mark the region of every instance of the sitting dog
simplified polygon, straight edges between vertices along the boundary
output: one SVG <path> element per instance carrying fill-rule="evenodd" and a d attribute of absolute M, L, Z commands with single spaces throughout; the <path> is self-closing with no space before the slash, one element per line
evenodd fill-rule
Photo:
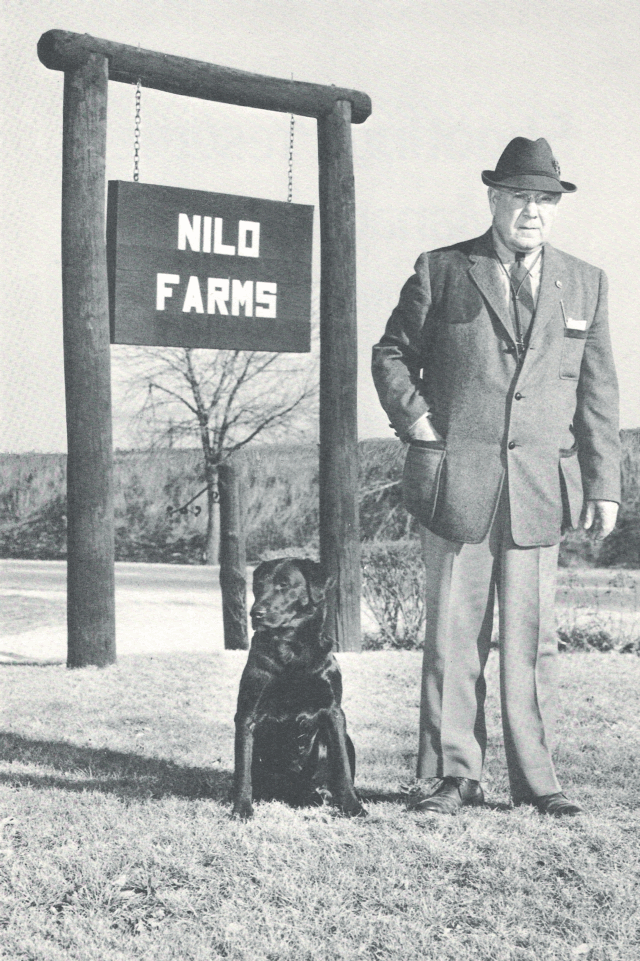
<path fill-rule="evenodd" d="M 350 817 L 366 813 L 354 789 L 355 754 L 341 706 L 342 680 L 339 665 L 331 652 L 332 640 L 324 634 L 328 585 L 318 564 L 312 561 L 287 558 L 262 562 L 255 570 L 253 578 L 254 603 L 250 612 L 254 635 L 240 684 L 236 717 L 234 815 L 246 819 L 253 815 L 252 800 L 280 799 L 295 806 L 322 803 L 324 792 L 330 792 L 333 803 Z"/>

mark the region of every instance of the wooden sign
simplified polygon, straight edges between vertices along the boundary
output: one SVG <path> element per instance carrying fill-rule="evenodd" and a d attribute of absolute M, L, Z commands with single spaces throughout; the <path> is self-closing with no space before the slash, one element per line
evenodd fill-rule
<path fill-rule="evenodd" d="M 273 351 L 306 352 L 310 350 L 311 277 L 313 206 L 121 181 L 108 182 L 107 247 L 111 333 L 111 343 L 124 344 Z"/>

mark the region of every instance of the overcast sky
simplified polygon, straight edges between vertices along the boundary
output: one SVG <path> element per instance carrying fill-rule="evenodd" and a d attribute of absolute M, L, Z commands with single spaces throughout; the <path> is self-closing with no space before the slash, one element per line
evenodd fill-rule
<path fill-rule="evenodd" d="M 290 0 L 2 0 L 2 273 L 0 381 L 0 450 L 65 450 L 60 261 L 60 202 L 63 74 L 45 69 L 37 59 L 36 44 L 43 31 L 58 28 L 264 74 L 356 88 L 370 94 L 374 113 L 363 125 L 353 125 L 358 242 L 359 416 L 360 436 L 391 436 L 369 379 L 370 346 L 377 340 L 420 251 L 476 236 L 488 227 L 488 207 L 479 171 L 494 167 L 503 148 L 513 136 L 547 137 L 560 163 L 563 177 L 579 185 L 577 195 L 563 198 L 552 239 L 555 246 L 605 269 L 609 277 L 612 336 L 621 384 L 623 427 L 640 427 L 640 270 L 638 266 L 640 5 L 636 0 Z M 141 175 L 143 182 L 286 200 L 289 118 L 281 114 L 207 103 L 143 89 Z M 113 82 L 109 87 L 107 178 L 128 180 L 132 178 L 134 87 Z M 295 126 L 294 201 L 317 205 L 316 123 L 299 117 Z M 121 347 L 112 348 L 116 444 L 126 444 L 120 394 Z"/>

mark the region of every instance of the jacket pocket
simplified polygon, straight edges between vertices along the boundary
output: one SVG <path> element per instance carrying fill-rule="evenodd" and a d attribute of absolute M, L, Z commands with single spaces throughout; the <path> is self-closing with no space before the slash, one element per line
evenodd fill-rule
<path fill-rule="evenodd" d="M 445 452 L 444 443 L 422 444 L 415 443 L 409 446 L 405 461 L 403 476 L 403 502 L 406 510 L 415 517 L 426 527 L 430 524 L 434 516 Z"/>
<path fill-rule="evenodd" d="M 577 444 L 570 449 L 560 451 L 559 468 L 562 505 L 562 532 L 578 526 L 583 504 L 583 490 L 580 467 L 577 455 Z"/>
<path fill-rule="evenodd" d="M 565 330 L 561 356 L 560 371 L 559 375 L 561 379 L 572 379 L 577 380 L 579 376 L 586 338 L 586 333 Z"/>

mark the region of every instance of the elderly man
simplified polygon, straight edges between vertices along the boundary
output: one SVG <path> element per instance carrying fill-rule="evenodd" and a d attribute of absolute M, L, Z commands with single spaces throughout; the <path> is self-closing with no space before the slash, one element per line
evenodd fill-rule
<path fill-rule="evenodd" d="M 421 254 L 373 355 L 373 374 L 380 399 L 398 435 L 409 444 L 403 482 L 405 505 L 421 521 L 427 577 L 427 619 L 421 699 L 418 778 L 435 779 L 436 789 L 415 806 L 423 812 L 449 813 L 485 801 L 480 783 L 486 747 L 484 671 L 490 647 L 496 591 L 499 605 L 500 686 L 504 742 L 513 804 L 534 804 L 542 814 L 577 815 L 583 810 L 562 793 L 552 761 L 557 643 L 554 620 L 555 581 L 560 533 L 579 522 L 604 538 L 615 526 L 620 493 L 617 387 L 607 323 L 607 282 L 603 271 L 551 247 L 548 239 L 562 194 L 575 192 L 576 186 L 563 180 L 547 141 L 517 138 L 509 142 L 494 171 L 483 171 L 493 220 L 490 230 L 479 238 Z"/>

